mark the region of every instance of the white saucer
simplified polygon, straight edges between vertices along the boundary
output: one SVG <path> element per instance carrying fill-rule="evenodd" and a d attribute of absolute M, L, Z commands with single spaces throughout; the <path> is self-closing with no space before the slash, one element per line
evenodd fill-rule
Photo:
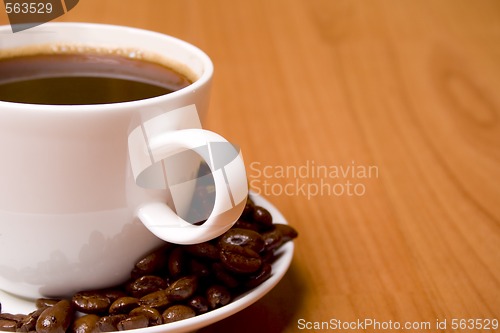
<path fill-rule="evenodd" d="M 241 295 L 237 298 L 227 305 L 204 314 L 188 319 L 172 323 L 134 330 L 135 333 L 174 333 L 190 332 L 209 325 L 228 317 L 244 309 L 257 301 L 269 292 L 282 278 L 288 269 L 292 259 L 294 250 L 294 246 L 293 242 L 288 242 L 279 249 L 276 253 L 276 258 L 272 265 L 273 268 L 271 277 L 255 288 Z M 22 313 L 27 314 L 35 310 L 35 303 L 8 294 L 0 290 L 0 301 L 2 305 L 2 313 Z M 269 202 L 260 196 L 255 194 L 250 194 L 255 203 L 267 209 L 272 214 L 274 223 L 288 224 L 283 215 Z"/>

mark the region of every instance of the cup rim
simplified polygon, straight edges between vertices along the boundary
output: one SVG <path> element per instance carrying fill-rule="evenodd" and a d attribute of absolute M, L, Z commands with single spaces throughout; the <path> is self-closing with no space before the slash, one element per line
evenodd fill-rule
<path fill-rule="evenodd" d="M 137 34 L 145 34 L 175 43 L 187 49 L 199 59 L 203 65 L 203 72 L 196 80 L 189 85 L 176 91 L 159 96 L 132 101 L 102 104 L 61 105 L 55 104 L 37 104 L 0 101 L 0 113 L 3 108 L 7 108 L 21 110 L 31 110 L 51 112 L 78 112 L 84 110 L 87 112 L 119 111 L 125 108 L 142 107 L 146 107 L 178 98 L 180 96 L 192 93 L 208 83 L 213 76 L 214 66 L 212 61 L 206 53 L 195 45 L 176 37 L 155 31 L 120 25 L 94 23 L 72 22 L 49 22 L 32 29 L 48 29 L 55 28 L 59 29 L 70 28 L 77 28 L 82 30 L 89 29 L 105 29 L 109 31 L 117 30 L 126 31 Z M 10 25 L 4 25 L 0 27 L 0 34 L 8 32 L 12 33 Z M 16 34 L 28 33 L 32 33 L 29 31 L 21 31 Z"/>

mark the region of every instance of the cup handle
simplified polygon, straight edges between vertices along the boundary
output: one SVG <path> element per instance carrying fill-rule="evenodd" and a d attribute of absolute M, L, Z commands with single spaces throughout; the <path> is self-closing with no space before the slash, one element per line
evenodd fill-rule
<path fill-rule="evenodd" d="M 137 216 L 148 229 L 158 237 L 166 241 L 178 244 L 192 244 L 207 241 L 221 235 L 231 227 L 240 216 L 245 206 L 248 189 L 245 167 L 241 153 L 231 144 L 219 134 L 203 129 L 185 129 L 169 132 L 165 132 L 150 138 L 148 144 L 149 152 L 155 161 L 160 161 L 182 150 L 189 149 L 197 151 L 207 164 L 212 173 L 215 187 L 215 200 L 213 209 L 207 220 L 201 225 L 191 224 L 180 217 L 165 203 L 158 202 L 146 204 L 138 209 Z M 224 143 L 224 156 L 218 157 L 210 147 L 215 143 Z M 206 154 L 200 154 L 200 147 L 207 146 Z M 227 162 L 229 156 L 231 161 Z"/>

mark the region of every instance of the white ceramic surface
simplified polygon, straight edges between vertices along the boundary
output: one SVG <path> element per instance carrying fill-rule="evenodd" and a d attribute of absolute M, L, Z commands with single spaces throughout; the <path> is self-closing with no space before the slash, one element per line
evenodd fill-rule
<path fill-rule="evenodd" d="M 197 48 L 173 37 L 133 28 L 81 23 L 50 23 L 12 35 L 9 26 L 0 27 L 0 53 L 5 54 L 12 49 L 63 50 L 126 50 L 128 55 L 141 56 L 172 64 L 177 68 L 187 68 L 197 80 L 187 87 L 167 95 L 133 102 L 95 105 L 40 105 L 0 102 L 0 230 L 0 288 L 24 297 L 68 295 L 82 288 L 89 289 L 122 282 L 127 276 L 135 260 L 161 243 L 159 238 L 178 243 L 193 243 L 212 238 L 225 231 L 242 211 L 247 191 L 246 178 L 242 157 L 237 153 L 232 165 L 214 170 L 212 161 L 207 161 L 214 175 L 216 190 L 215 206 L 207 222 L 201 228 L 181 220 L 170 208 L 181 214 L 190 206 L 201 155 L 192 153 L 170 164 L 163 159 L 183 148 L 191 149 L 210 143 L 218 135 L 201 129 L 201 123 L 207 111 L 213 66 L 207 55 Z M 145 174 L 145 181 L 139 185 L 135 181 Z M 177 183 L 175 190 L 169 186 Z"/>
<path fill-rule="evenodd" d="M 273 268 L 271 277 L 260 285 L 235 299 L 228 305 L 199 316 L 177 322 L 142 329 L 134 330 L 135 333 L 180 333 L 193 331 L 209 325 L 228 317 L 244 309 L 257 301 L 269 292 L 283 277 L 287 271 L 293 258 L 294 246 L 293 242 L 288 242 L 277 251 L 276 255 L 277 259 L 273 262 L 272 267 Z M 23 300 L 0 291 L 0 301 L 2 304 L 3 312 L 16 313 L 29 313 L 35 309 L 34 302 Z M 252 195 L 252 199 L 258 204 L 269 210 L 273 217 L 273 222 L 288 224 L 284 217 L 270 202 L 258 195 Z"/>

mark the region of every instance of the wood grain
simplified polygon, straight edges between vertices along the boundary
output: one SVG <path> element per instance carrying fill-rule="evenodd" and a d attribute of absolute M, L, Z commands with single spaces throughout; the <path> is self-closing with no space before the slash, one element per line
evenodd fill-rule
<path fill-rule="evenodd" d="M 357 1 L 305 0 L 197 1 L 193 0 L 143 1 L 121 0 L 82 0 L 76 8 L 58 20 L 111 23 L 145 28 L 177 36 L 201 47 L 213 58 L 216 71 L 210 115 L 205 127 L 222 134 L 242 147 L 250 178 L 255 189 L 271 200 L 300 232 L 292 265 L 284 279 L 271 293 L 250 308 L 199 332 L 298 332 L 298 320 L 321 322 L 336 318 L 343 321 L 362 320 L 431 322 L 433 327 L 419 332 L 452 331 L 451 327 L 441 330 L 435 327 L 436 320 L 459 318 L 500 318 L 500 93 L 500 2 L 483 0 L 416 1 L 398 0 Z M 330 174 L 314 177 L 311 165 L 329 168 L 376 168 L 377 174 L 367 178 L 359 174 L 334 177 Z M 332 194 L 327 189 L 347 189 L 347 181 L 365 190 L 362 195 Z M 309 170 L 309 175 L 281 177 L 274 172 L 287 167 L 291 170 Z M 263 181 L 269 185 L 264 194 Z M 0 22 L 8 22 L 3 13 Z M 313 194 L 323 184 L 322 192 Z M 288 185 L 288 193 L 281 192 Z"/>

